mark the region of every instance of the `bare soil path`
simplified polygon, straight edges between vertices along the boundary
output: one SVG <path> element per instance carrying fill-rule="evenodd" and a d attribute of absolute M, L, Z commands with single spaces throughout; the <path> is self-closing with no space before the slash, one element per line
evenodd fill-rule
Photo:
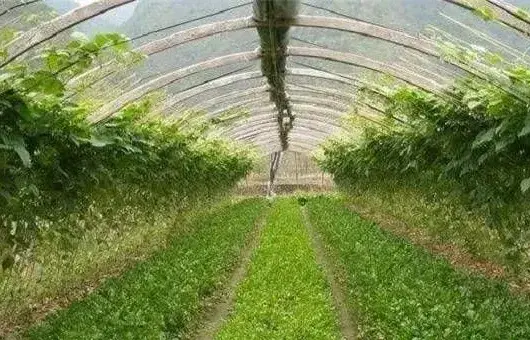
<path fill-rule="evenodd" d="M 356 328 L 351 314 L 348 309 L 346 299 L 347 301 L 346 294 L 343 287 L 346 287 L 340 283 L 339 272 L 330 259 L 318 234 L 314 229 L 309 218 L 306 207 L 301 207 L 302 211 L 303 221 L 311 238 L 317 261 L 321 268 L 330 286 L 333 298 L 334 305 L 339 321 L 340 330 L 342 335 L 342 338 L 348 340 L 357 338 L 356 333 Z"/>
<path fill-rule="evenodd" d="M 229 316 L 235 301 L 237 288 L 242 281 L 246 276 L 254 251 L 259 244 L 261 238 L 261 234 L 266 224 L 269 209 L 265 209 L 263 215 L 257 220 L 255 229 L 249 238 L 247 244 L 241 253 L 240 261 L 226 285 L 220 292 L 214 295 L 209 301 L 209 306 L 203 316 L 202 321 L 194 335 L 189 337 L 192 339 L 201 340 L 212 340 L 224 322 Z"/>

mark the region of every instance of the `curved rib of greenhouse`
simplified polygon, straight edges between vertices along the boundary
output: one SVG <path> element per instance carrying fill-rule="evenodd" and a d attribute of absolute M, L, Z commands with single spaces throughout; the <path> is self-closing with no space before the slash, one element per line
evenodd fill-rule
<path fill-rule="evenodd" d="M 417 38 L 401 31 L 359 20 L 344 18 L 298 15 L 300 4 L 289 0 L 289 9 L 274 11 L 270 1 L 256 1 L 253 16 L 217 22 L 183 30 L 149 42 L 139 47 L 135 51 L 142 54 L 153 55 L 184 44 L 211 36 L 243 29 L 257 29 L 272 36 L 278 27 L 280 36 L 273 38 L 281 41 L 267 41 L 265 33 L 261 35 L 261 48 L 255 52 L 238 53 L 212 59 L 169 72 L 147 82 L 142 83 L 102 107 L 89 120 L 96 122 L 118 113 L 124 106 L 142 98 L 150 93 L 161 90 L 178 81 L 185 81 L 186 77 L 215 68 L 247 63 L 262 59 L 262 68 L 275 69 L 275 74 L 262 74 L 269 84 L 267 89 L 268 93 L 263 93 L 264 101 L 270 100 L 276 107 L 278 118 L 286 113 L 296 127 L 295 117 L 290 113 L 291 107 L 284 85 L 286 70 L 281 70 L 289 57 L 308 57 L 339 62 L 393 75 L 401 80 L 429 91 L 441 91 L 444 85 L 430 80 L 414 71 L 384 63 L 365 57 L 330 50 L 293 47 L 287 48 L 289 27 L 312 27 L 343 31 L 385 41 L 435 58 L 439 55 L 433 41 L 422 38 Z M 6 49 L 9 56 L 3 66 L 8 64 L 66 29 L 131 1 L 99 1 L 68 13 L 25 33 L 9 44 Z M 192 96 L 198 96 L 214 88 L 211 83 L 215 82 L 219 89 L 236 81 L 244 82 L 254 78 L 254 73 L 242 78 L 237 73 L 225 78 L 208 81 L 189 92 L 178 93 L 161 108 L 160 114 L 167 115 L 178 106 L 180 110 L 186 109 L 182 101 Z M 278 138 L 288 139 L 290 135 L 280 136 L 276 133 L 269 131 L 268 136 L 271 142 Z M 313 77 L 311 69 L 297 69 L 295 74 Z M 280 53 L 262 49 L 270 44 L 279 44 Z M 275 152 L 287 151 L 288 140 L 279 140 L 280 149 Z M 300 112 L 304 118 L 311 119 L 313 112 Z M 303 136 L 292 136 L 293 140 L 305 142 Z M 305 135 L 307 139 L 314 138 L 309 130 Z M 212 116 L 221 113 L 218 109 L 213 109 Z M 110 69 L 112 61 L 102 67 Z M 253 126 L 258 131 L 262 126 L 258 124 Z M 88 74 L 100 71 L 96 68 Z M 240 105 L 234 104 L 229 110 Z M 356 92 L 351 88 L 351 96 Z M 252 120 L 248 120 L 248 124 L 252 124 Z M 323 74 L 313 76 L 326 76 Z"/>

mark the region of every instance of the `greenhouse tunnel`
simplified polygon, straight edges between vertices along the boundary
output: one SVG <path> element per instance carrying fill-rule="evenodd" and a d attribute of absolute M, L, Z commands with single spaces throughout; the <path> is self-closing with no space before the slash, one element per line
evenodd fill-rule
<path fill-rule="evenodd" d="M 215 0 L 0 0 L 0 301 L 0 338 L 63 339 L 185 339 L 432 339 L 530 339 L 530 107 L 530 0 Z"/>

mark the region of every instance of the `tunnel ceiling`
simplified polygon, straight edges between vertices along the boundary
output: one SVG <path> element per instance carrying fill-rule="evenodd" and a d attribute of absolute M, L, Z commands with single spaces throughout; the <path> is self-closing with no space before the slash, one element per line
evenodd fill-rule
<path fill-rule="evenodd" d="M 439 35 L 449 31 L 471 45 L 483 45 L 492 50 L 498 49 L 494 41 L 503 41 L 508 47 L 501 49 L 517 55 L 526 48 L 522 33 L 530 33 L 530 22 L 518 19 L 515 6 L 529 5 L 530 1 L 515 1 L 509 4 L 501 0 L 386 0 L 368 2 L 359 0 L 335 1 L 256 0 L 249 2 L 230 0 L 207 2 L 156 0 L 104 0 L 79 2 L 72 0 L 4 1 L 0 6 L 0 14 L 15 24 L 24 14 L 52 7 L 61 14 L 26 31 L 5 48 L 9 56 L 2 64 L 2 68 L 15 60 L 26 58 L 50 41 L 65 40 L 74 29 L 93 34 L 101 30 L 113 30 L 129 35 L 136 51 L 149 57 L 142 65 L 126 70 L 111 59 L 69 82 L 72 88 L 88 82 L 99 88 L 111 84 L 116 88 L 89 119 L 95 124 L 115 115 L 125 106 L 158 91 L 163 91 L 167 94 L 154 111 L 171 119 L 191 110 L 205 112 L 208 119 L 220 118 L 229 110 L 244 109 L 250 113 L 235 119 L 231 125 L 220 127 L 213 133 L 256 146 L 266 155 L 289 150 L 310 153 L 331 135 L 339 133 L 346 128 L 340 121 L 349 113 L 359 88 L 380 92 L 379 86 L 370 80 L 382 75 L 389 75 L 399 82 L 420 88 L 435 95 L 442 95 L 454 77 L 466 72 L 458 64 L 443 61 L 434 39 L 425 33 L 428 26 Z M 509 30 L 477 19 L 469 9 L 486 4 L 499 13 L 499 19 Z M 377 120 L 382 114 L 378 108 L 367 103 L 355 112 L 363 119 Z M 486 32 L 489 39 L 480 38 L 480 32 Z"/>

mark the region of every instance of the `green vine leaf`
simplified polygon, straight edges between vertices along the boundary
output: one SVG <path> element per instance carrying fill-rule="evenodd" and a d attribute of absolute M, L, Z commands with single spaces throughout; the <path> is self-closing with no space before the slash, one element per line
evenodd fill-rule
<path fill-rule="evenodd" d="M 475 13 L 484 20 L 487 21 L 491 21 L 496 19 L 496 17 L 495 13 L 491 8 L 484 6 L 485 7 L 480 7 L 475 9 Z"/>
<path fill-rule="evenodd" d="M 522 180 L 520 185 L 522 193 L 526 193 L 530 188 L 530 178 L 529 178 Z"/>
<path fill-rule="evenodd" d="M 63 95 L 65 90 L 65 86 L 53 73 L 46 71 L 36 71 L 32 76 L 27 78 L 22 82 L 22 86 L 29 92 L 39 92 L 46 95 L 53 95 L 59 97 Z"/>
<path fill-rule="evenodd" d="M 473 143 L 472 148 L 477 148 L 487 143 L 492 141 L 495 135 L 496 128 L 493 128 L 486 131 L 484 131 L 478 135 Z"/>
<path fill-rule="evenodd" d="M 31 167 L 31 156 L 26 148 L 24 140 L 22 136 L 18 135 L 11 135 L 3 134 L 1 135 L 4 145 L 16 152 L 25 167 L 27 168 Z"/>
<path fill-rule="evenodd" d="M 518 137 L 523 137 L 528 135 L 529 133 L 530 135 L 530 114 L 526 117 L 525 125 L 521 131 L 519 132 Z"/>

